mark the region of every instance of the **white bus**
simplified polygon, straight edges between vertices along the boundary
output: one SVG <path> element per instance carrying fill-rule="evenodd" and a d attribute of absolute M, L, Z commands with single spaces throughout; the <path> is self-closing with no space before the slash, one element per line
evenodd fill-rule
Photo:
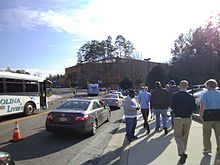
<path fill-rule="evenodd" d="M 33 113 L 41 108 L 45 109 L 47 107 L 46 94 L 46 82 L 44 78 L 39 77 L 30 75 L 7 72 L 4 72 L 0 71 L 0 116 L 11 115 L 11 114 L 22 113 L 27 116 L 33 114 Z"/>
<path fill-rule="evenodd" d="M 99 95 L 99 84 L 88 84 L 88 94 L 89 96 L 94 95 Z"/>

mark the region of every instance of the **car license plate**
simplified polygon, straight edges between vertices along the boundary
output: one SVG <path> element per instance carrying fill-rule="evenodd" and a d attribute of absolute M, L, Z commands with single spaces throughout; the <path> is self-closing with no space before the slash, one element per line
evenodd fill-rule
<path fill-rule="evenodd" d="M 60 121 L 65 122 L 63 121 L 67 121 L 67 118 L 65 117 L 60 117 Z"/>

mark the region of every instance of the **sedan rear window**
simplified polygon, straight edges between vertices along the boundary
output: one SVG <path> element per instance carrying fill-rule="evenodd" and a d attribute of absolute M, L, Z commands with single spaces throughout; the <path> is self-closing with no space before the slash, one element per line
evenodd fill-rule
<path fill-rule="evenodd" d="M 116 94 L 112 95 L 106 95 L 105 98 L 118 98 L 118 95 Z"/>
<path fill-rule="evenodd" d="M 79 110 L 83 111 L 87 110 L 88 107 L 90 103 L 89 101 L 72 100 L 68 101 L 64 103 L 57 107 L 57 109 L 63 109 L 67 110 L 65 109 L 75 110 Z"/>

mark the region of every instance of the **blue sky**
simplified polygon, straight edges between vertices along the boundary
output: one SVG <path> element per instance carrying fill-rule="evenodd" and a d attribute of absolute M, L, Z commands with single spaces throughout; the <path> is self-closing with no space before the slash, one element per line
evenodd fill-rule
<path fill-rule="evenodd" d="M 12 69 L 23 69 L 32 73 L 37 73 L 46 76 L 50 74 L 64 74 L 65 68 L 75 65 L 77 60 L 77 52 L 80 47 L 88 41 L 93 40 L 105 40 L 109 34 L 114 38 L 120 34 L 133 43 L 137 51 L 145 58 L 151 58 L 151 61 L 160 62 L 167 62 L 171 59 L 170 49 L 173 45 L 173 41 L 177 38 L 180 33 L 185 33 L 191 28 L 195 28 L 203 25 L 209 16 L 220 12 L 220 4 L 219 0 L 162 0 L 63 0 L 0 0 L 0 65 L 0 69 L 5 69 L 9 67 Z"/>

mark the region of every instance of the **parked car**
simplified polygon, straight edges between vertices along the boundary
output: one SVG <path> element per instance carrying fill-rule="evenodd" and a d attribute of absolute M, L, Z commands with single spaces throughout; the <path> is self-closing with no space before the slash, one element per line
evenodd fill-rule
<path fill-rule="evenodd" d="M 195 89 L 191 89 L 186 91 L 191 94 L 195 99 L 195 103 L 196 103 L 198 108 L 197 109 L 194 113 L 198 113 L 200 105 L 200 101 L 202 96 L 207 90 L 206 88 L 197 88 Z"/>
<path fill-rule="evenodd" d="M 201 84 L 197 85 L 193 85 L 193 89 L 205 88 L 205 85 L 204 84 Z"/>
<path fill-rule="evenodd" d="M 0 151 L 0 165 L 15 165 L 15 162 L 14 161 L 9 153 Z"/>
<path fill-rule="evenodd" d="M 115 91 L 115 92 L 110 93 L 113 94 L 118 94 L 119 96 L 119 98 L 124 99 L 125 97 L 122 93 L 122 92 Z"/>
<path fill-rule="evenodd" d="M 206 88 L 192 88 L 194 89 L 190 89 L 186 91 L 192 95 L 195 93 L 196 93 L 205 89 Z"/>
<path fill-rule="evenodd" d="M 199 90 L 196 92 L 195 92 L 192 94 L 195 99 L 195 101 L 198 107 L 199 107 L 200 102 L 202 95 L 208 90 L 205 88 L 200 88 L 200 90 Z"/>
<path fill-rule="evenodd" d="M 92 135 L 96 134 L 97 128 L 103 123 L 107 121 L 109 121 L 111 115 L 110 108 L 107 106 L 101 101 L 97 99 L 69 99 L 54 110 L 53 110 L 47 115 L 46 122 L 46 130 L 51 132 L 62 131 L 64 130 L 69 131 L 75 132 L 80 134 L 84 133 L 88 133 Z"/>
<path fill-rule="evenodd" d="M 123 103 L 123 99 L 118 96 L 120 95 L 116 94 L 109 94 L 105 95 L 102 99 L 105 103 L 106 104 L 112 109 L 114 108 L 118 108 L 122 107 Z"/>

